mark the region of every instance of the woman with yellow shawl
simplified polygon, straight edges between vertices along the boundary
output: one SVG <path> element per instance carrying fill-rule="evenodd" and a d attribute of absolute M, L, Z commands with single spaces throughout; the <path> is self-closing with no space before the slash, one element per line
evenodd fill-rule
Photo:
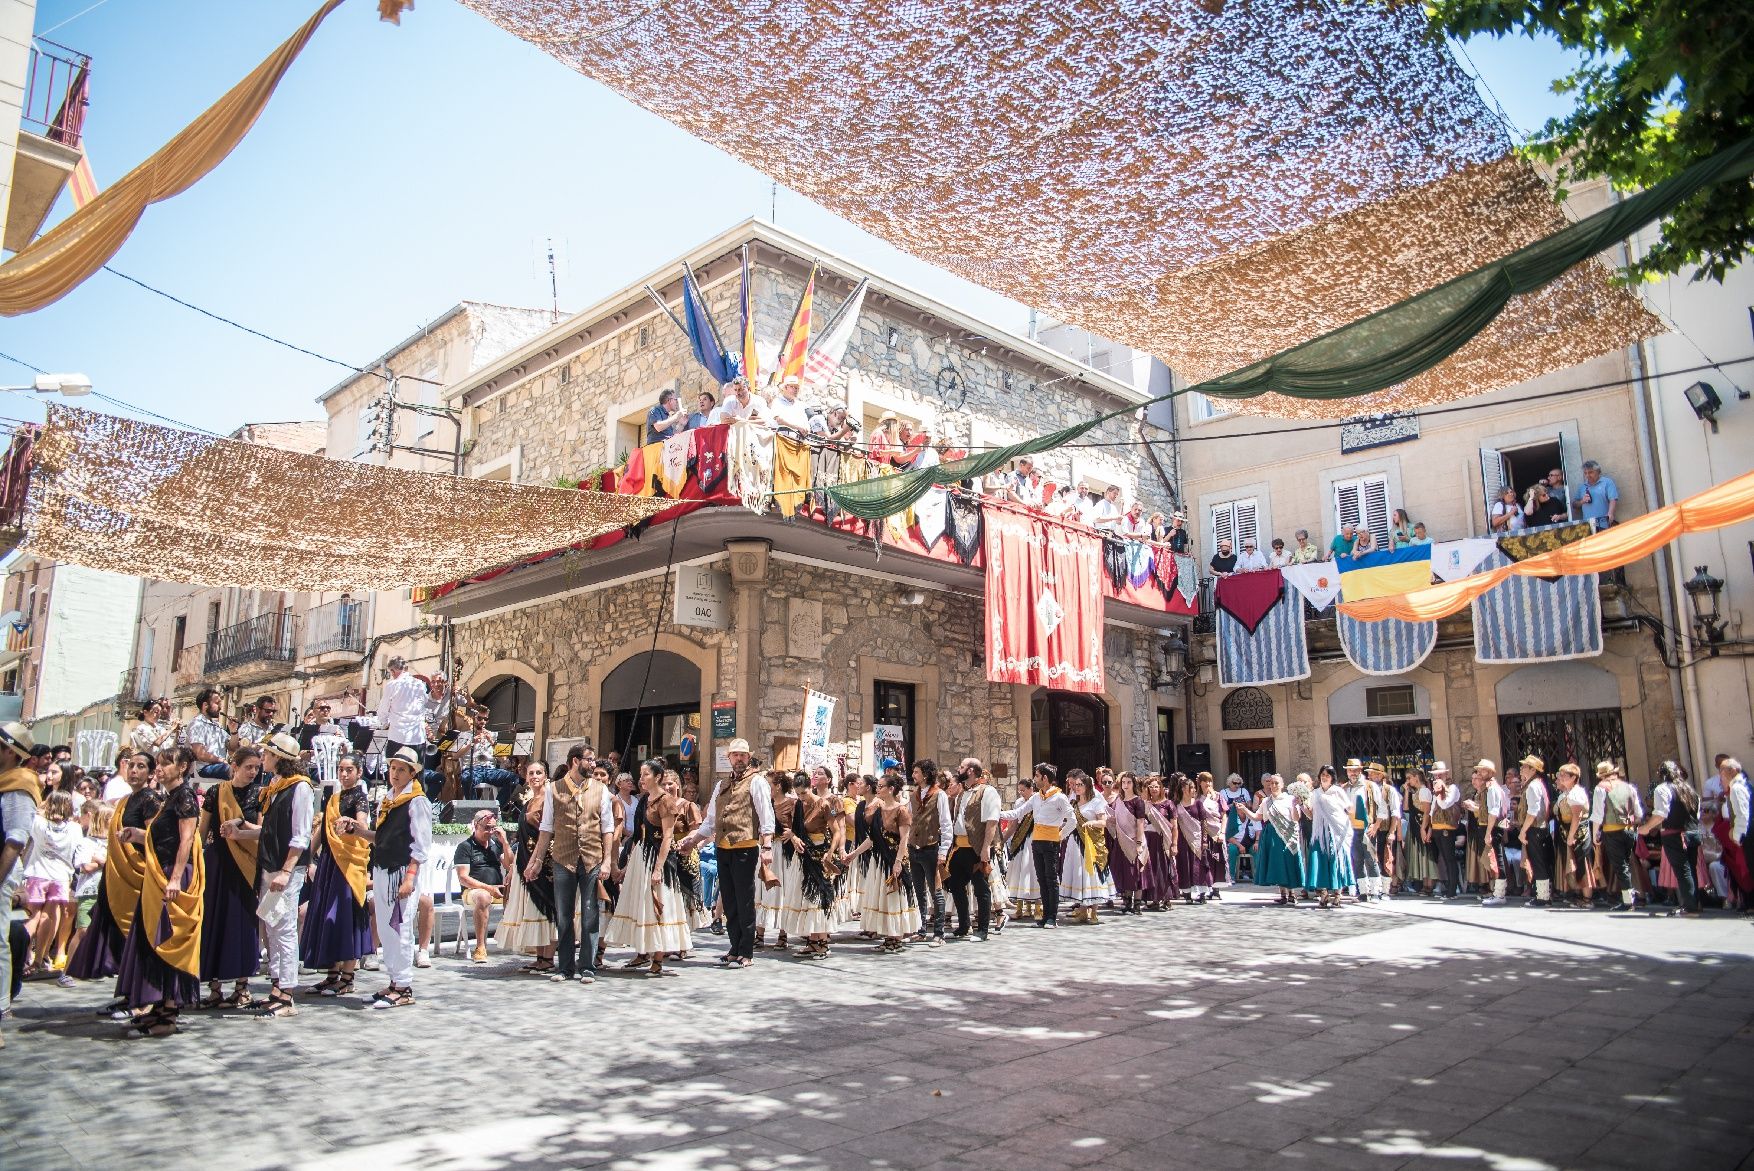
<path fill-rule="evenodd" d="M 260 936 L 257 917 L 257 842 L 223 835 L 221 827 L 236 820 L 254 824 L 260 821 L 261 750 L 246 744 L 232 753 L 229 779 L 221 780 L 210 789 L 198 832 L 207 872 L 202 940 L 200 976 L 209 991 L 197 1006 L 203 1009 L 250 1007 L 254 1003 L 248 980 L 258 971 L 260 952 Z M 230 997 L 224 996 L 221 983 L 229 981 L 234 985 Z"/>
<path fill-rule="evenodd" d="M 158 755 L 158 781 L 164 791 L 164 803 L 144 830 L 129 828 L 122 830 L 123 841 L 143 847 L 144 877 L 139 902 L 128 933 L 118 975 L 118 990 L 131 1009 L 142 1010 L 130 1025 L 149 1036 L 164 1037 L 176 1032 L 180 1007 L 197 1003 L 200 987 L 198 980 L 205 874 L 204 858 L 195 843 L 200 804 L 191 779 L 196 757 L 185 746 Z"/>
<path fill-rule="evenodd" d="M 144 861 L 141 848 L 123 833 L 128 830 L 143 831 L 158 811 L 164 797 L 154 782 L 154 762 L 146 752 L 135 752 L 123 757 L 117 764 L 132 793 L 124 800 L 116 802 L 107 830 L 107 854 L 90 925 L 66 970 L 75 979 L 90 980 L 116 976 L 144 880 Z M 117 999 L 97 1012 L 100 1017 L 125 1020 L 131 1015 L 118 989 Z"/>
<path fill-rule="evenodd" d="M 1114 891 L 1109 868 L 1106 833 L 1110 811 L 1108 802 L 1094 787 L 1090 777 L 1083 770 L 1073 769 L 1066 775 L 1067 793 L 1076 815 L 1076 829 L 1066 840 L 1061 863 L 1060 892 L 1062 901 L 1072 908 L 1071 922 L 1089 924 L 1097 923 L 1097 908 L 1113 900 Z"/>
<path fill-rule="evenodd" d="M 370 826 L 369 805 L 359 757 L 348 753 L 337 758 L 336 771 L 341 788 L 329 795 L 313 840 L 316 873 L 304 927 L 301 956 L 304 967 L 327 970 L 327 976 L 312 989 L 323 997 L 337 997 L 351 993 L 360 958 L 373 953 L 371 914 L 367 901 L 367 869 L 371 847 L 363 839 L 338 832 L 337 825 L 342 818 L 354 819 L 361 826 Z"/>

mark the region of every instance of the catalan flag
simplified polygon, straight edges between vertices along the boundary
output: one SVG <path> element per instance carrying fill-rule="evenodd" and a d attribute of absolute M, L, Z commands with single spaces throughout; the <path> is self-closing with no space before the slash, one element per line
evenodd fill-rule
<path fill-rule="evenodd" d="M 802 380 L 808 353 L 811 328 L 816 267 L 813 266 L 791 324 L 781 348 L 776 376 L 778 384 L 782 384 L 791 379 Z"/>
<path fill-rule="evenodd" d="M 1340 575 L 1341 596 L 1348 602 L 1404 593 L 1423 588 L 1431 583 L 1431 546 L 1415 545 L 1396 550 L 1366 553 L 1358 557 L 1335 557 L 1335 563 Z"/>
<path fill-rule="evenodd" d="M 69 189 L 76 211 L 84 206 L 97 196 L 99 190 L 90 166 L 88 154 L 82 153 L 72 173 L 69 184 Z"/>

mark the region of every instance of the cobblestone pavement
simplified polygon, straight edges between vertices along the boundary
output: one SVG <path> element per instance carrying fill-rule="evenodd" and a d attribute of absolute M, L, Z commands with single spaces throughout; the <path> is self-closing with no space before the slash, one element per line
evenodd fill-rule
<path fill-rule="evenodd" d="M 1247 891 L 1220 904 L 1046 933 L 1016 926 L 997 939 L 881 957 L 851 942 L 817 965 L 763 957 L 746 972 L 713 971 L 711 950 L 661 981 L 616 973 L 587 988 L 512 976 L 508 958 L 483 967 L 446 956 L 417 976 L 418 1007 L 371 1013 L 362 999 L 307 1004 L 296 1019 L 272 1022 L 199 1015 L 174 1039 L 143 1040 L 90 1016 L 108 988 L 28 985 L 0 1056 L 0 1167 L 39 1171 L 65 1166 L 470 1171 L 599 1165 L 625 1169 L 1036 1168 L 1321 1168 L 1735 1168 L 1754 1157 L 1754 925 L 1725 915 L 1690 922 L 1598 913 L 1489 910 L 1412 900 L 1335 912 L 1281 909 Z"/>

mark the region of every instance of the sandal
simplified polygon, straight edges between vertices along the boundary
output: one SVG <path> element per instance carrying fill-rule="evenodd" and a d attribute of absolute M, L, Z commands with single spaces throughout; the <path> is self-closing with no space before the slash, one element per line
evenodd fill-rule
<path fill-rule="evenodd" d="M 649 968 L 646 973 L 648 977 L 659 977 L 663 975 L 662 966 L 662 956 L 654 956 L 650 962 Z"/>
<path fill-rule="evenodd" d="M 645 967 L 652 958 L 644 954 L 640 954 L 625 962 L 622 966 L 622 970 L 634 970 Z"/>
<path fill-rule="evenodd" d="M 401 988 L 391 985 L 374 996 L 371 1006 L 374 1009 L 383 1009 L 415 1005 L 415 999 L 411 988 Z"/>
<path fill-rule="evenodd" d="M 277 989 L 268 996 L 267 1006 L 253 1013 L 256 1020 L 270 1020 L 297 1015 L 297 1009 L 290 995 Z"/>
<path fill-rule="evenodd" d="M 136 1030 L 144 1034 L 149 1033 L 152 1029 L 165 1023 L 171 1019 L 169 1014 L 158 1007 L 152 1007 L 130 1018 L 127 1024 L 128 1028 Z"/>
<path fill-rule="evenodd" d="M 545 975 L 555 970 L 555 966 L 551 960 L 539 959 L 535 962 L 524 966 L 520 969 L 520 973 L 526 974 Z"/>
<path fill-rule="evenodd" d="M 338 973 L 337 982 L 328 988 L 319 990 L 319 994 L 326 997 L 337 997 L 350 994 L 354 991 L 354 976 L 352 972 Z"/>
<path fill-rule="evenodd" d="M 226 1003 L 226 999 L 216 984 L 210 988 L 208 995 L 199 1000 L 194 1007 L 200 1010 L 211 1010 L 223 1007 Z"/>
<path fill-rule="evenodd" d="M 224 1006 L 229 1008 L 240 1009 L 249 1008 L 257 1002 L 246 987 L 239 987 L 234 989 L 232 995 L 226 999 Z"/>
<path fill-rule="evenodd" d="M 325 978 L 311 988 L 310 992 L 319 995 L 334 995 L 333 991 L 341 981 L 341 972 L 331 970 Z"/>

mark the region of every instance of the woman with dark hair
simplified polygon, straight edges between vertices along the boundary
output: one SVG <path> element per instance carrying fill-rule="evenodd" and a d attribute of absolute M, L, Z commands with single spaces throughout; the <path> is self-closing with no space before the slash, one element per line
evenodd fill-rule
<path fill-rule="evenodd" d="M 1304 887 L 1318 892 L 1318 905 L 1325 910 L 1339 907 L 1341 893 L 1353 885 L 1352 854 L 1352 802 L 1345 788 L 1335 784 L 1335 769 L 1330 765 L 1323 765 L 1317 772 L 1317 786 L 1300 804 L 1308 811 L 1311 821 L 1304 872 Z"/>
<path fill-rule="evenodd" d="M 613 915 L 604 933 L 605 946 L 633 948 L 636 961 L 648 962 L 647 976 L 661 976 L 664 957 L 673 953 L 687 953 L 692 947 L 690 924 L 692 910 L 697 906 L 692 877 L 682 866 L 675 833 L 680 797 L 672 797 L 662 789 L 666 761 L 652 758 L 641 765 L 638 781 L 640 795 L 630 836 L 631 849 L 623 861 L 623 879 Z"/>
<path fill-rule="evenodd" d="M 843 922 L 859 920 L 861 925 L 856 937 L 863 939 L 874 939 L 879 937 L 864 925 L 862 917 L 865 890 L 871 868 L 876 864 L 874 856 L 869 850 L 860 850 L 869 835 L 868 814 L 874 807 L 877 794 L 877 779 L 869 774 L 851 776 L 848 780 L 848 799 L 852 802 L 847 839 L 843 841 L 841 862 L 844 870 L 841 918 Z"/>
<path fill-rule="evenodd" d="M 1177 884 L 1185 903 L 1205 903 L 1212 888 L 1212 878 L 1205 838 L 1205 821 L 1199 786 L 1193 778 L 1177 772 L 1172 780 L 1171 799 L 1176 819 L 1176 856 Z"/>
<path fill-rule="evenodd" d="M 1651 812 L 1639 828 L 1641 835 L 1660 829 L 1662 855 L 1661 884 L 1677 890 L 1679 907 L 1668 912 L 1669 916 L 1699 917 L 1697 866 L 1701 839 L 1699 813 L 1700 795 L 1685 777 L 1684 770 L 1673 761 L 1664 761 L 1660 767 L 1658 783 L 1653 790 Z"/>
<path fill-rule="evenodd" d="M 1002 816 L 1002 822 L 1011 821 L 1011 827 L 1003 845 L 1007 858 L 1005 886 L 1013 907 L 1013 917 L 1020 919 L 1037 918 L 1041 892 L 1033 863 L 1032 848 L 1034 822 L 1031 813 L 1015 817 L 1008 812 Z M 1017 796 L 1020 804 L 1026 804 L 1034 792 L 1034 781 L 1025 776 L 1017 781 Z"/>
<path fill-rule="evenodd" d="M 204 859 L 195 842 L 200 804 L 190 779 L 196 759 L 187 746 L 161 752 L 157 761 L 157 778 L 165 799 L 144 829 L 123 829 L 124 840 L 141 848 L 145 877 L 123 950 L 118 975 L 118 990 L 136 1013 L 130 1026 L 147 1035 L 160 1038 L 176 1032 L 180 1009 L 199 1000 L 200 940 L 205 874 Z"/>
<path fill-rule="evenodd" d="M 1175 854 L 1176 846 L 1175 814 L 1161 775 L 1153 774 L 1146 782 L 1143 798 L 1147 853 L 1143 888 L 1144 910 L 1161 911 L 1169 909 L 1178 894 Z"/>
<path fill-rule="evenodd" d="M 1113 899 L 1114 888 L 1110 880 L 1106 832 L 1109 819 L 1109 803 L 1096 789 L 1089 774 L 1074 768 L 1067 775 L 1068 793 L 1075 815 L 1072 831 L 1066 838 L 1061 865 L 1061 895 L 1072 907 L 1072 923 L 1093 925 L 1098 922 L 1097 908 Z"/>
<path fill-rule="evenodd" d="M 1241 815 L 1262 824 L 1262 831 L 1256 852 L 1252 876 L 1256 885 L 1280 890 L 1277 905 L 1295 907 L 1297 891 L 1304 887 L 1302 839 L 1293 797 L 1285 791 L 1282 778 L 1276 773 L 1264 777 L 1262 790 L 1257 806 L 1253 808 L 1239 803 L 1238 808 Z M 1297 779 L 1306 789 L 1311 782 L 1307 774 L 1299 774 Z"/>
<path fill-rule="evenodd" d="M 908 871 L 909 860 L 906 845 L 912 825 L 912 813 L 902 795 L 905 783 L 898 773 L 884 776 L 876 797 L 866 803 L 867 836 L 850 857 L 869 853 L 873 860 L 868 869 L 861 907 L 861 923 L 864 929 L 880 936 L 879 952 L 896 955 L 906 950 L 905 940 L 919 930 L 921 917 Z"/>
<path fill-rule="evenodd" d="M 363 839 L 341 834 L 336 827 L 342 818 L 350 818 L 363 826 L 370 827 L 370 811 L 359 756 L 350 753 L 337 756 L 336 772 L 340 787 L 328 797 L 312 845 L 316 872 L 300 950 L 304 967 L 327 970 L 327 976 L 312 989 L 321 996 L 336 997 L 351 993 L 360 960 L 375 951 L 372 934 L 372 916 L 366 894 L 370 847 Z"/>
<path fill-rule="evenodd" d="M 1141 914 L 1151 859 L 1146 835 L 1148 825 L 1145 801 L 1139 790 L 1138 778 L 1131 771 L 1123 771 L 1117 779 L 1107 831 L 1109 864 L 1115 891 L 1122 899 L 1122 913 Z"/>
<path fill-rule="evenodd" d="M 770 786 L 774 817 L 776 847 L 773 852 L 773 876 L 779 880 L 776 885 L 768 886 L 765 881 L 758 881 L 756 893 L 756 922 L 754 946 L 758 948 L 766 947 L 765 936 L 770 927 L 777 933 L 774 947 L 781 952 L 788 951 L 788 940 L 783 919 L 789 893 L 796 887 L 795 862 L 795 849 L 790 837 L 791 814 L 795 800 L 792 795 L 791 774 L 775 768 L 766 778 Z"/>
<path fill-rule="evenodd" d="M 231 755 L 230 777 L 213 785 L 201 815 L 198 835 L 203 851 L 207 875 L 201 943 L 201 978 L 207 985 L 207 996 L 199 1002 L 199 1009 L 248 1008 L 253 1002 L 248 983 L 259 967 L 260 943 L 257 916 L 257 841 L 224 836 L 220 828 L 226 823 L 238 820 L 253 824 L 260 822 L 259 809 L 261 754 L 254 746 L 242 746 Z M 224 996 L 220 985 L 227 980 L 233 983 L 231 997 Z"/>
<path fill-rule="evenodd" d="M 140 893 L 144 868 L 140 847 L 122 832 L 127 829 L 145 829 L 164 799 L 154 783 L 152 758 L 144 752 L 129 753 L 118 762 L 120 775 L 130 788 L 129 796 L 116 802 L 105 830 L 107 837 L 104 870 L 99 883 L 90 925 L 69 963 L 67 973 L 77 979 L 96 979 L 116 975 Z M 116 1000 L 99 1012 L 100 1016 L 126 1020 L 126 1002 L 118 992 Z"/>
<path fill-rule="evenodd" d="M 1406 820 L 1403 850 L 1401 879 L 1406 893 L 1429 895 L 1438 876 L 1438 868 L 1429 825 L 1432 794 L 1423 769 L 1415 767 L 1405 771 L 1402 794 Z"/>

